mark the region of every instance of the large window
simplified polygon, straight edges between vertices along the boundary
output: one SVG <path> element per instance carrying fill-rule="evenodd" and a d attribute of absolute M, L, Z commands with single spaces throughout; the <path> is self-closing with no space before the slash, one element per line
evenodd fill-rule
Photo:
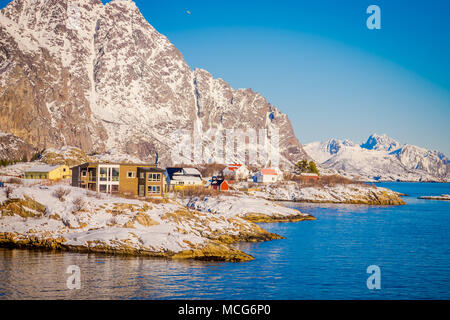
<path fill-rule="evenodd" d="M 161 174 L 157 173 L 155 174 L 149 173 L 148 177 L 148 181 L 154 181 L 158 182 L 161 181 Z"/>
<path fill-rule="evenodd" d="M 117 185 L 111 185 L 111 192 L 114 193 L 118 193 L 119 191 L 119 186 Z"/>
<path fill-rule="evenodd" d="M 105 185 L 100 185 L 99 187 L 99 191 L 103 193 L 106 193 L 107 191 L 107 186 Z"/>
<path fill-rule="evenodd" d="M 119 172 L 120 172 L 119 168 L 104 167 L 100 167 L 99 171 L 100 177 L 100 181 L 104 182 L 108 181 L 117 182 L 119 181 Z"/>
<path fill-rule="evenodd" d="M 108 181 L 108 169 L 103 167 L 101 168 L 100 169 L 100 181 Z"/>
<path fill-rule="evenodd" d="M 119 168 L 114 168 L 110 169 L 112 170 L 112 175 L 111 173 L 112 179 L 110 180 L 116 182 L 119 181 Z"/>

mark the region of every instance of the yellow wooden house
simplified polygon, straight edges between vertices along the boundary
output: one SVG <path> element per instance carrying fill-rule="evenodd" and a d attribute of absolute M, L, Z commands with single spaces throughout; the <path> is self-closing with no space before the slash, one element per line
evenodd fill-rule
<path fill-rule="evenodd" d="M 72 177 L 72 172 L 67 165 L 57 165 L 53 166 L 49 165 L 39 165 L 25 171 L 24 176 L 25 179 L 42 179 L 53 180 L 68 179 Z"/>

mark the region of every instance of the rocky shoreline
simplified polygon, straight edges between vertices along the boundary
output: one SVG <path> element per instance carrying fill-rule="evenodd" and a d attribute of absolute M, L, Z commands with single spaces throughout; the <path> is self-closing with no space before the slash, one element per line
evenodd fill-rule
<path fill-rule="evenodd" d="M 438 196 L 424 196 L 418 197 L 418 199 L 431 200 L 448 201 L 450 201 L 450 195 L 442 194 L 444 195 Z"/>
<path fill-rule="evenodd" d="M 218 201 L 217 210 L 196 210 L 193 206 L 166 199 L 138 200 L 93 193 L 66 185 L 43 186 L 18 184 L 9 186 L 14 189 L 9 196 L 0 194 L 0 247 L 19 248 L 122 255 L 134 255 L 172 259 L 189 259 L 218 261 L 241 262 L 253 260 L 252 256 L 235 248 L 233 244 L 240 242 L 257 242 L 284 239 L 282 236 L 268 232 L 253 222 L 292 222 L 315 219 L 308 215 L 272 202 L 247 196 L 227 196 L 223 199 L 210 199 Z M 60 188 L 68 190 L 64 200 L 56 198 L 54 192 Z M 200 199 L 205 204 L 209 199 Z M 251 215 L 246 208 L 252 208 Z M 84 204 L 80 206 L 80 197 Z M 224 210 L 224 203 L 229 210 Z"/>
<path fill-rule="evenodd" d="M 20 183 L 8 185 L 11 189 L 8 195 L 0 193 L 0 247 L 9 247 L 63 251 L 156 257 L 170 259 L 189 259 L 238 262 L 254 260 L 252 256 L 235 248 L 233 244 L 240 242 L 258 242 L 285 239 L 281 236 L 264 230 L 256 223 L 284 223 L 317 220 L 313 216 L 285 206 L 279 201 L 318 203 L 331 203 L 381 205 L 401 205 L 405 204 L 398 193 L 387 189 L 364 185 L 351 185 L 320 188 L 298 188 L 290 183 L 280 186 L 267 185 L 264 190 L 249 195 L 242 192 L 228 193 L 212 196 L 191 197 L 180 201 L 165 199 L 133 199 L 91 192 L 61 183 L 47 186 L 37 183 L 31 184 L 24 180 Z M 62 188 L 68 191 L 63 199 L 56 197 L 57 191 Z"/>
<path fill-rule="evenodd" d="M 353 204 L 366 205 L 377 205 L 381 206 L 402 205 L 406 204 L 401 197 L 403 194 L 387 189 L 364 184 L 335 185 L 331 186 L 324 186 L 320 188 L 306 187 L 302 187 L 295 183 L 287 183 L 282 184 L 265 186 L 261 191 L 251 192 L 252 195 L 272 201 L 307 203 Z"/>

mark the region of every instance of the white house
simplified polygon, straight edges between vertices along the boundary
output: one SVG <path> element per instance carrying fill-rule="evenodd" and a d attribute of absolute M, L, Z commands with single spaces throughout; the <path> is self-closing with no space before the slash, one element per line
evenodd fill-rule
<path fill-rule="evenodd" d="M 165 175 L 167 184 L 170 189 L 176 186 L 190 186 L 203 185 L 203 181 L 200 173 L 197 169 L 193 168 L 167 168 L 164 174 Z"/>
<path fill-rule="evenodd" d="M 250 172 L 245 165 L 239 164 L 229 164 L 221 173 L 225 176 L 230 176 L 234 178 L 236 180 L 247 180 L 250 174 Z"/>
<path fill-rule="evenodd" d="M 267 168 L 265 169 L 261 169 L 255 176 L 255 182 L 262 183 L 272 183 L 281 180 L 281 177 L 277 170 L 272 168 Z"/>

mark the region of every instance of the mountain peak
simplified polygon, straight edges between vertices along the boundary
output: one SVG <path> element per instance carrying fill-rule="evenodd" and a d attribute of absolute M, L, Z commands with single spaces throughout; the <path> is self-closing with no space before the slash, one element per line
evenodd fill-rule
<path fill-rule="evenodd" d="M 369 150 L 374 150 L 391 152 L 401 147 L 401 144 L 395 140 L 391 138 L 385 134 L 379 135 L 375 133 L 371 135 L 370 135 L 366 142 L 360 145 L 362 149 L 363 148 Z"/>
<path fill-rule="evenodd" d="M 40 148 L 60 148 L 70 145 L 89 153 L 115 153 L 138 157 L 145 162 L 158 153 L 162 163 L 168 164 L 175 161 L 172 150 L 177 144 L 175 133 L 181 128 L 193 133 L 199 122 L 204 132 L 214 128 L 243 130 L 249 128 L 260 130 L 268 127 L 267 113 L 274 113 L 269 126 L 279 128 L 280 160 L 288 166 L 302 159 L 310 159 L 295 136 L 289 117 L 267 102 L 263 96 L 250 90 L 233 89 L 225 80 L 215 79 L 208 71 L 199 69 L 192 70 L 176 47 L 164 36 L 151 26 L 134 2 L 129 0 L 114 0 L 103 5 L 100 0 L 14 0 L 0 13 L 0 34 L 2 41 L 0 48 L 0 89 L 4 103 L 0 105 L 0 130 L 12 133 L 31 145 Z"/>

